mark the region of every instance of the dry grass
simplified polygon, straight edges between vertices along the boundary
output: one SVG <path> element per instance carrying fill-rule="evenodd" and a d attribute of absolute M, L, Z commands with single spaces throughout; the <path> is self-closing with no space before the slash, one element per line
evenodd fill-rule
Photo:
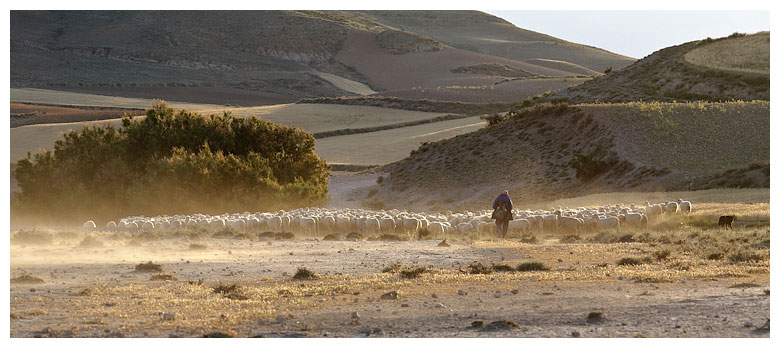
<path fill-rule="evenodd" d="M 731 71 L 764 74 L 769 74 L 770 62 L 770 46 L 769 48 L 770 32 L 762 32 L 753 35 L 719 40 L 705 44 L 685 54 L 685 60 L 690 63 L 706 67 Z M 723 54 L 723 52 L 729 52 L 729 54 Z"/>
<path fill-rule="evenodd" d="M 26 274 L 13 278 L 11 278 L 10 283 L 13 284 L 40 284 L 45 283 L 45 281 L 39 277 L 33 275 Z"/>
<path fill-rule="evenodd" d="M 320 278 L 320 276 L 304 267 L 299 267 L 296 272 L 293 276 L 292 278 L 298 280 L 311 280 Z"/>
<path fill-rule="evenodd" d="M 135 272 L 163 272 L 163 269 L 161 265 L 153 263 L 154 262 L 150 261 L 146 263 L 142 263 L 135 266 Z"/>
<path fill-rule="evenodd" d="M 174 274 L 156 274 L 151 276 L 149 280 L 152 281 L 177 281 L 178 277 Z"/>
<path fill-rule="evenodd" d="M 545 271 L 549 271 L 551 269 L 541 262 L 526 262 L 519 264 L 516 268 L 517 271 L 522 272 Z"/>

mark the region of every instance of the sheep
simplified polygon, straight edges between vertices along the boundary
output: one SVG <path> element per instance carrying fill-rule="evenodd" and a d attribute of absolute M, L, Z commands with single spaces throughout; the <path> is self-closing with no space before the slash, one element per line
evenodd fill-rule
<path fill-rule="evenodd" d="M 620 222 L 618 218 L 613 216 L 608 216 L 610 217 L 605 217 L 603 218 L 599 217 L 597 221 L 597 225 L 599 230 L 612 229 L 618 230 L 619 232 L 620 226 Z"/>
<path fill-rule="evenodd" d="M 627 226 L 631 226 L 635 228 L 638 228 L 642 226 L 643 216 L 646 224 L 647 218 L 643 214 L 637 213 L 627 213 L 625 216 L 625 221 L 624 221 Z"/>
<path fill-rule="evenodd" d="M 558 231 L 558 215 L 552 214 L 542 215 L 542 230 L 547 231 L 548 228 L 551 228 L 553 233 L 557 233 Z"/>
<path fill-rule="evenodd" d="M 433 235 L 444 235 L 446 231 L 446 228 L 443 222 L 433 222 L 429 224 L 429 230 L 432 236 Z"/>
<path fill-rule="evenodd" d="M 310 235 L 314 235 L 317 229 L 317 225 L 316 220 L 312 217 L 302 217 L 304 218 L 296 219 L 296 221 L 299 225 L 301 232 Z"/>
<path fill-rule="evenodd" d="M 329 233 L 331 233 L 336 224 L 336 222 L 335 218 L 331 215 L 326 215 L 328 216 L 323 217 L 321 221 L 321 226 Z"/>
<path fill-rule="evenodd" d="M 280 216 L 274 216 L 266 220 L 269 229 L 273 232 L 281 232 L 282 224 L 282 220 Z"/>
<path fill-rule="evenodd" d="M 647 217 L 653 217 L 660 216 L 663 212 L 661 205 L 656 204 L 652 204 L 652 206 L 649 202 L 645 202 L 646 207 L 645 208 L 646 213 Z"/>
<path fill-rule="evenodd" d="M 570 231 L 574 233 L 578 233 L 581 229 L 584 224 L 583 220 L 578 218 L 567 216 L 560 216 L 558 220 L 560 228 Z"/>
<path fill-rule="evenodd" d="M 679 206 L 677 202 L 670 202 L 666 204 L 666 212 L 669 214 L 675 214 L 678 212 Z"/>
<path fill-rule="evenodd" d="M 393 218 L 388 216 L 389 217 L 384 217 L 379 220 L 380 224 L 380 231 L 384 233 L 392 233 L 394 232 L 396 227 L 396 223 L 394 219 Z"/>
<path fill-rule="evenodd" d="M 374 217 L 370 217 L 365 220 L 365 231 L 375 233 L 379 233 L 381 225 L 379 219 L 378 219 Z"/>
<path fill-rule="evenodd" d="M 682 199 L 678 199 L 678 203 L 680 211 L 689 215 L 692 211 L 692 205 L 690 201 L 683 201 Z"/>
<path fill-rule="evenodd" d="M 513 232 L 526 233 L 530 232 L 530 228 L 531 224 L 529 220 L 520 218 L 522 219 L 518 219 L 510 220 L 508 224 L 508 232 Z"/>

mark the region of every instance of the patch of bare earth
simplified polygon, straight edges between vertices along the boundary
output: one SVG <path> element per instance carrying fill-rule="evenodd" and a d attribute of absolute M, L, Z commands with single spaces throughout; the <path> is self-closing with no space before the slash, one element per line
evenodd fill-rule
<path fill-rule="evenodd" d="M 46 282 L 39 284 L 10 284 L 10 337 L 199 337 L 216 332 L 239 337 L 571 337 L 575 332 L 584 337 L 768 337 L 768 331 L 759 329 L 769 317 L 769 261 L 736 264 L 723 260 L 693 262 L 685 271 L 674 268 L 675 254 L 670 260 L 635 266 L 617 266 L 615 262 L 622 257 L 650 252 L 653 248 L 645 243 L 592 244 L 558 244 L 554 239 L 533 245 L 512 241 L 474 241 L 448 239 L 449 248 L 438 247 L 439 240 L 396 242 L 354 242 L 307 239 L 293 241 L 202 239 L 208 250 L 190 250 L 188 240 L 162 239 L 128 247 L 122 239 L 107 238 L 104 248 L 85 250 L 76 248 L 77 240 L 60 240 L 48 246 L 11 246 L 11 275 L 36 274 Z M 515 266 L 532 261 L 546 265 L 550 270 L 525 272 L 509 271 L 475 275 L 462 271 L 475 262 Z M 151 260 L 172 276 L 158 279 L 134 271 L 134 267 Z M 380 270 L 395 263 L 408 267 L 422 267 L 426 270 L 412 277 Z M 296 280 L 293 276 L 300 267 L 318 274 L 318 279 Z M 587 321 L 590 312 L 603 312 L 603 321 Z"/>

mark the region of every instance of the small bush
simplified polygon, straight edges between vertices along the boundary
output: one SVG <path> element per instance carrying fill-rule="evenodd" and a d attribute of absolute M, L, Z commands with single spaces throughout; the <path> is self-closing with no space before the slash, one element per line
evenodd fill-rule
<path fill-rule="evenodd" d="M 480 116 L 480 119 L 484 120 L 488 123 L 488 127 L 499 123 L 505 120 L 505 116 L 498 113 L 493 113 L 495 114 Z"/>
<path fill-rule="evenodd" d="M 722 252 L 718 251 L 714 252 L 712 252 L 707 255 L 706 258 L 708 260 L 721 260 L 724 258 L 724 254 Z"/>
<path fill-rule="evenodd" d="M 569 164 L 575 171 L 575 177 L 584 180 L 589 180 L 607 171 L 610 166 L 610 162 L 605 159 L 603 154 L 599 150 L 595 150 L 587 154 L 583 154 L 579 152 L 574 153 L 574 159 L 571 160 Z"/>
<path fill-rule="evenodd" d="M 498 264 L 492 266 L 492 270 L 496 272 L 513 272 L 516 270 L 513 267 L 505 264 Z"/>
<path fill-rule="evenodd" d="M 560 243 L 575 243 L 581 240 L 581 239 L 579 236 L 575 235 L 571 234 L 573 235 L 567 235 L 563 236 L 560 240 Z"/>
<path fill-rule="evenodd" d="M 485 266 L 481 263 L 475 263 L 477 264 L 472 264 L 468 266 L 468 273 L 471 274 L 491 274 L 493 271 L 492 267 L 486 266 Z"/>
<path fill-rule="evenodd" d="M 408 268 L 402 269 L 398 272 L 403 278 L 417 278 L 427 271 L 428 270 L 424 267 L 419 266 L 419 267 Z"/>
<path fill-rule="evenodd" d="M 320 276 L 304 267 L 299 267 L 293 277 L 293 279 L 300 280 L 307 280 L 318 279 L 319 277 Z"/>
<path fill-rule="evenodd" d="M 620 259 L 616 262 L 616 265 L 621 266 L 633 266 L 645 264 L 649 261 L 645 258 L 640 259 L 640 258 L 629 257 L 625 257 Z"/>
<path fill-rule="evenodd" d="M 402 265 L 398 263 L 394 263 L 387 266 L 382 269 L 382 273 L 396 273 L 400 270 L 402 269 Z"/>
<path fill-rule="evenodd" d="M 729 254 L 728 258 L 732 263 L 745 262 L 758 262 L 764 260 L 764 256 L 756 252 L 751 251 L 747 250 L 740 250 Z"/>
<path fill-rule="evenodd" d="M 25 274 L 11 279 L 10 282 L 13 284 L 40 284 L 45 283 L 45 281 L 39 277 L 27 274 Z"/>
<path fill-rule="evenodd" d="M 659 250 L 653 253 L 654 256 L 657 261 L 660 261 L 668 259 L 671 254 L 671 250 L 667 249 L 663 249 L 665 250 Z"/>
<path fill-rule="evenodd" d="M 163 272 L 163 269 L 161 265 L 153 263 L 154 262 L 150 261 L 147 263 L 142 263 L 135 266 L 135 271 L 138 272 Z"/>
<path fill-rule="evenodd" d="M 157 275 L 153 275 L 150 277 L 150 281 L 168 281 L 168 280 L 172 281 L 176 281 L 179 279 L 173 274 L 155 274 Z"/>
<path fill-rule="evenodd" d="M 222 284 L 221 281 L 218 285 L 212 288 L 212 292 L 215 294 L 219 294 L 226 298 L 236 300 L 245 300 L 249 298 L 244 295 L 242 289 L 239 285 L 235 283 L 231 284 Z"/>
<path fill-rule="evenodd" d="M 544 264 L 540 262 L 524 262 L 526 263 L 522 263 L 517 266 L 516 270 L 521 272 L 538 271 L 547 271 L 551 270 Z"/>
<path fill-rule="evenodd" d="M 205 334 L 201 337 L 204 338 L 234 338 L 236 334 L 231 333 L 219 332 L 211 332 L 206 334 Z"/>

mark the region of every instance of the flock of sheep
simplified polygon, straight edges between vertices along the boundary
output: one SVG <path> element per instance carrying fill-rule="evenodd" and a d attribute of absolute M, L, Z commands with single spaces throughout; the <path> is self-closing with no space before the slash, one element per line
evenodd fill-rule
<path fill-rule="evenodd" d="M 134 232 L 145 231 L 173 231 L 193 227 L 198 227 L 216 231 L 228 228 L 240 231 L 249 230 L 264 232 L 289 232 L 309 236 L 356 232 L 365 235 L 398 234 L 416 235 L 420 229 L 425 229 L 433 236 L 445 236 L 449 234 L 488 233 L 495 231 L 494 221 L 490 219 L 491 211 L 487 210 L 472 212 L 437 214 L 415 213 L 397 210 L 379 211 L 360 209 L 346 209 L 303 208 L 290 211 L 224 214 L 215 216 L 200 214 L 146 217 L 142 216 L 133 216 L 107 222 L 105 230 Z M 513 210 L 514 219 L 509 222 L 509 232 L 526 233 L 567 233 L 596 232 L 609 229 L 618 230 L 625 228 L 638 229 L 646 227 L 648 221 L 666 214 L 691 213 L 692 207 L 691 202 L 681 200 L 654 204 L 646 202 L 644 206 L 607 205 L 595 208 L 579 208 L 571 209 L 558 207 L 547 210 Z M 82 224 L 85 229 L 97 229 L 95 223 L 91 220 Z"/>

